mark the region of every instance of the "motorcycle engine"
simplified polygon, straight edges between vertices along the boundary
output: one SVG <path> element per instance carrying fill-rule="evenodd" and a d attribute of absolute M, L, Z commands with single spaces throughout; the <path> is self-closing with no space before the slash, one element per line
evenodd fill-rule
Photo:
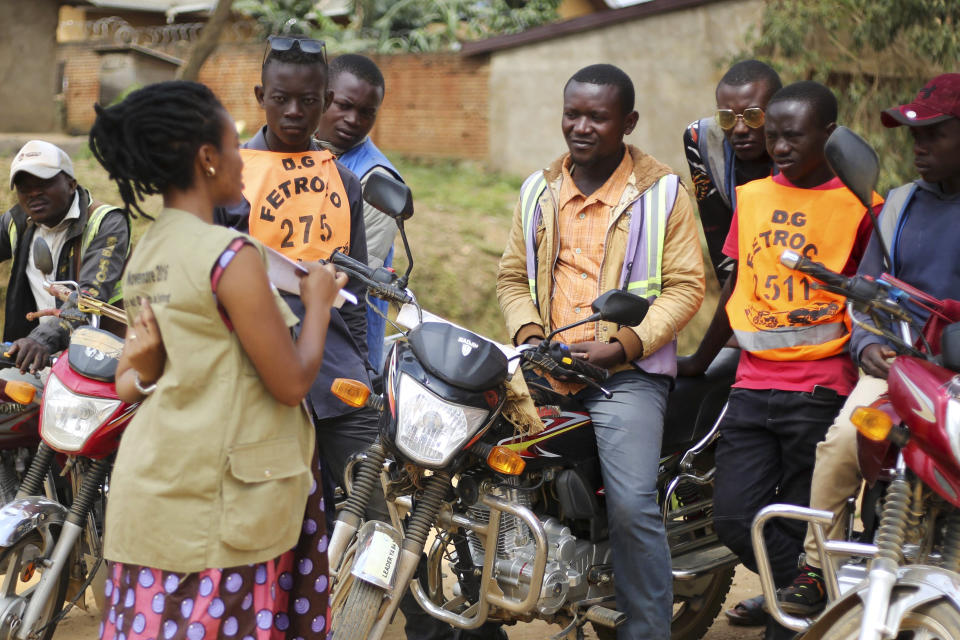
<path fill-rule="evenodd" d="M 557 612 L 566 601 L 570 587 L 579 585 L 583 580 L 583 575 L 577 567 L 584 564 L 576 561 L 578 542 L 569 529 L 556 519 L 550 517 L 542 521 L 547 537 L 548 556 L 537 610 L 543 615 L 550 615 Z M 530 578 L 536 552 L 535 544 L 528 528 L 522 521 L 510 514 L 501 514 L 498 535 L 494 573 L 498 584 L 506 596 L 521 600 L 525 598 L 530 588 Z M 529 507 L 531 502 L 529 492 L 506 485 L 499 487 L 492 492 L 509 501 Z M 483 566 L 485 553 L 482 540 L 474 533 L 468 532 L 467 537 L 474 565 Z M 489 509 L 478 503 L 468 508 L 468 516 L 475 520 L 489 523 Z"/>

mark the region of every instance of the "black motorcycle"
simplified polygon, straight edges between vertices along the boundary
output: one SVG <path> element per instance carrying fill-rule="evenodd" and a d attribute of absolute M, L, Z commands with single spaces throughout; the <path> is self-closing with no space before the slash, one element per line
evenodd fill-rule
<path fill-rule="evenodd" d="M 407 277 L 369 269 L 336 255 L 331 261 L 370 285 L 375 295 L 403 304 L 397 322 L 409 329 L 393 346 L 383 367 L 384 395 L 339 380 L 333 391 L 354 405 L 381 408 L 380 437 L 346 473 L 349 490 L 328 549 L 334 581 L 332 630 L 336 640 L 381 639 L 407 587 L 426 612 L 458 628 L 473 629 L 491 621 L 507 624 L 538 619 L 564 625 L 561 636 L 591 623 L 601 638 L 611 638 L 626 616 L 614 608 L 614 581 L 597 452 L 589 414 L 543 387 L 531 384 L 546 429 L 536 434 L 519 434 L 501 415 L 508 398 L 507 382 L 524 365 L 601 387 L 607 371 L 569 357 L 563 346 L 548 339 L 535 348 L 517 349 L 497 344 L 421 310 L 406 287 Z M 681 380 L 670 398 L 657 485 L 673 561 L 675 600 L 673 638 L 699 638 L 706 632 L 720 608 L 731 583 L 737 558 L 718 541 L 712 522 L 713 442 L 736 366 L 736 354 L 727 352 L 700 378 Z M 589 321 L 606 320 L 633 327 L 647 311 L 648 301 L 615 289 L 595 300 Z M 401 223 L 413 212 L 409 190 L 398 182 L 371 179 L 363 197 Z M 383 486 L 392 522 L 363 522 L 364 507 L 377 485 Z"/>

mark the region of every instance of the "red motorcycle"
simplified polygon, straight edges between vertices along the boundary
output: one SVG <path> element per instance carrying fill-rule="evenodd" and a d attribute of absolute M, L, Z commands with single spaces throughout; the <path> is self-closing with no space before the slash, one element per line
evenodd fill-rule
<path fill-rule="evenodd" d="M 954 639 L 960 637 L 960 374 L 960 326 L 954 301 L 942 302 L 889 275 L 875 279 L 865 276 L 845 277 L 791 251 L 785 251 L 780 262 L 823 283 L 821 287 L 845 296 L 852 319 L 859 327 L 883 337 L 899 353 L 889 370 L 887 393 L 869 407 L 858 407 L 850 418 L 858 431 L 860 467 L 869 487 L 887 487 L 872 543 L 825 540 L 822 527 L 831 524 L 833 513 L 787 505 L 771 505 L 757 515 L 751 532 L 763 591 L 773 617 L 784 626 L 804 633 L 803 638 L 879 640 L 894 638 Z M 829 605 L 814 622 L 789 615 L 779 607 L 763 536 L 764 524 L 777 516 L 811 523 L 820 552 Z M 875 164 L 871 177 L 870 158 L 848 130 L 839 129 L 841 140 L 833 148 L 836 174 L 867 204 L 876 179 Z M 927 308 L 931 318 L 925 329 L 916 323 L 907 306 Z M 869 523 L 876 500 L 864 499 L 861 519 Z M 873 323 L 860 320 L 867 314 Z M 831 142 L 826 153 L 831 159 Z"/>
<path fill-rule="evenodd" d="M 0 639 L 49 639 L 66 610 L 63 606 L 70 588 L 74 604 L 98 575 L 102 560 L 101 534 L 109 474 L 120 437 L 138 406 L 122 402 L 115 393 L 114 376 L 124 341 L 107 331 L 88 326 L 73 331 L 68 349 L 54 362 L 43 393 L 40 426 L 41 442 L 14 501 L 0 509 L 0 568 L 4 573 L 0 604 Z M 58 456 L 67 481 L 57 482 L 52 473 Z M 44 273 L 52 272 L 52 259 L 45 263 L 40 257 L 37 267 Z M 123 318 L 122 310 L 111 307 L 106 311 L 116 318 Z M 42 254 L 41 247 L 34 245 L 35 256 Z M 75 287 L 77 283 L 60 283 Z"/>
<path fill-rule="evenodd" d="M 26 470 L 39 442 L 39 418 L 42 384 L 40 376 L 19 374 L 14 361 L 4 356 L 12 346 L 12 343 L 1 343 L 0 348 L 0 503 L 6 504 L 15 497 L 23 474 Z"/>

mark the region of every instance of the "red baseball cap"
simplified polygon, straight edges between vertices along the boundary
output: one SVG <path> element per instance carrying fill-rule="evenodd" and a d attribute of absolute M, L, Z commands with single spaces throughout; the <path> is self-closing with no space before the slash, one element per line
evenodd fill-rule
<path fill-rule="evenodd" d="M 884 126 L 893 128 L 901 125 L 916 126 L 923 126 L 935 124 L 953 117 L 960 118 L 960 73 L 948 73 L 936 77 L 927 83 L 925 87 L 919 91 L 913 102 L 886 110 L 881 113 L 881 120 Z"/>

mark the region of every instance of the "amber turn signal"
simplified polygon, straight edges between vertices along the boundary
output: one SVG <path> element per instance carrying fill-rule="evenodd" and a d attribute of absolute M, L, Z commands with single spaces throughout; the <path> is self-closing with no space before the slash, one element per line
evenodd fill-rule
<path fill-rule="evenodd" d="M 882 441 L 887 438 L 893 426 L 891 418 L 882 410 L 871 407 L 864 406 L 856 408 L 851 416 L 851 422 L 855 425 L 859 432 L 869 439 L 875 441 Z"/>
<path fill-rule="evenodd" d="M 331 391 L 336 397 L 346 404 L 353 407 L 360 408 L 365 406 L 370 395 L 370 391 L 365 384 L 356 380 L 345 378 L 336 378 L 331 385 Z"/>
<path fill-rule="evenodd" d="M 523 472 L 525 466 L 525 462 L 519 454 L 512 450 L 502 446 L 495 446 L 491 450 L 487 457 L 487 463 L 490 468 L 500 473 L 508 475 L 518 475 Z"/>
<path fill-rule="evenodd" d="M 33 402 L 37 390 L 35 386 L 27 382 L 21 381 L 6 381 L 3 386 L 3 393 L 13 401 L 20 404 L 29 404 Z"/>

